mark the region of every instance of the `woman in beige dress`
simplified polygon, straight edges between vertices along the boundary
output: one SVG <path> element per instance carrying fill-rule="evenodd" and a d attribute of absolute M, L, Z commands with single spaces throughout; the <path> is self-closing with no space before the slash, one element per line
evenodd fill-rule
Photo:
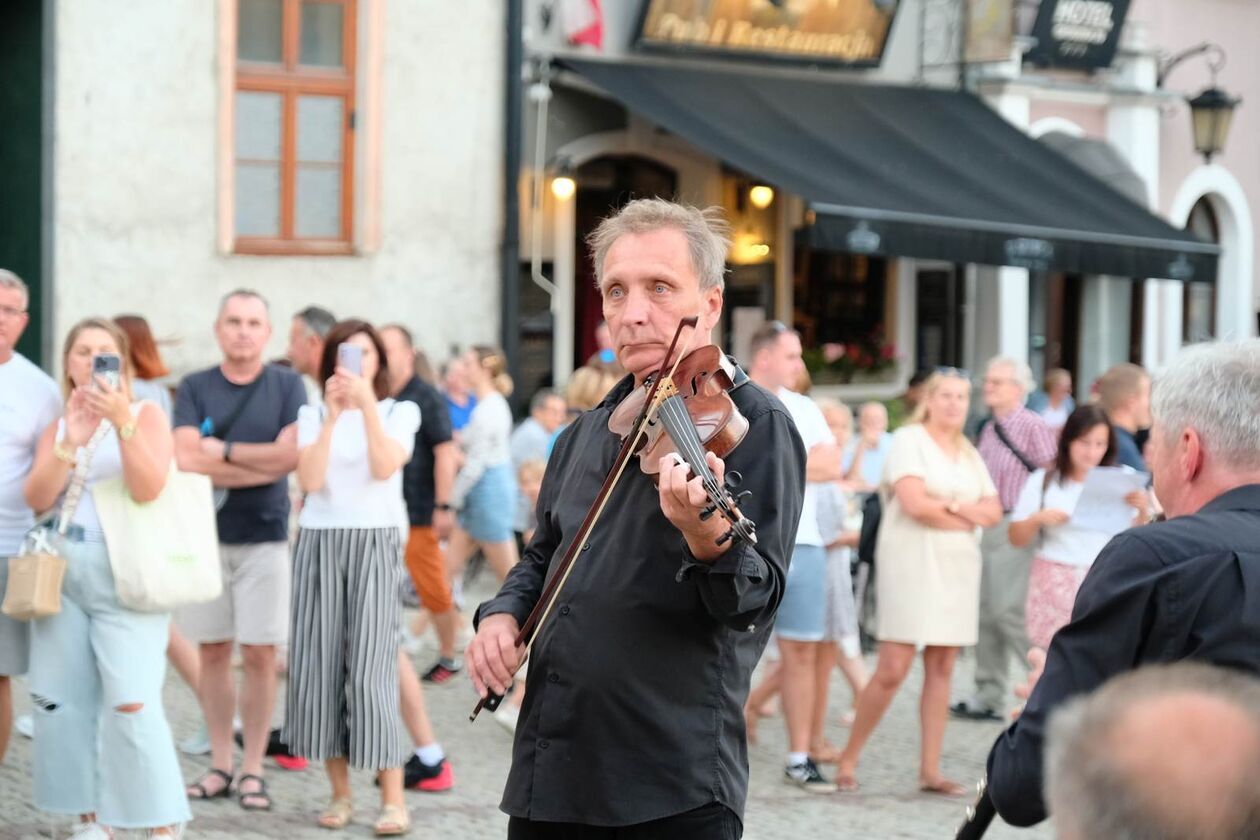
<path fill-rule="evenodd" d="M 940 762 L 954 664 L 960 647 L 977 643 L 981 561 L 978 532 L 1001 521 L 1002 512 L 996 489 L 980 457 L 962 433 L 969 403 L 970 383 L 962 372 L 951 370 L 934 374 L 925 384 L 924 396 L 911 423 L 895 432 L 880 488 L 884 506 L 876 550 L 877 634 L 880 641 L 876 671 L 857 703 L 857 716 L 838 765 L 837 784 L 841 790 L 857 790 L 855 774 L 861 750 L 909 672 L 918 648 L 923 649 L 924 681 L 920 707 L 921 725 L 920 789 L 925 792 L 961 796 L 966 789 L 942 776 Z"/>

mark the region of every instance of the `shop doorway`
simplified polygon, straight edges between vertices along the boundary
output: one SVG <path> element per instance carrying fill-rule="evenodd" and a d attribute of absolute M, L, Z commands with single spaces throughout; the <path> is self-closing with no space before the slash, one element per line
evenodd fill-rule
<path fill-rule="evenodd" d="M 1083 277 L 1078 274 L 1052 273 L 1039 273 L 1030 277 L 1030 365 L 1036 382 L 1042 383 L 1047 372 L 1058 367 L 1071 373 L 1074 382 L 1079 382 Z"/>
<path fill-rule="evenodd" d="M 915 370 L 929 370 L 941 367 L 963 367 L 963 362 L 964 274 L 963 267 L 958 265 L 922 266 L 916 272 L 916 286 L 917 290 L 916 313 Z"/>
<path fill-rule="evenodd" d="M 575 260 L 574 341 L 574 368 L 583 365 L 596 350 L 595 331 L 602 318 L 602 301 L 595 287 L 594 267 L 585 240 L 602 219 L 634 199 L 656 197 L 672 199 L 677 192 L 677 175 L 675 170 L 642 156 L 601 156 L 583 164 L 576 174 L 577 189 L 575 211 L 576 253 L 580 256 Z"/>

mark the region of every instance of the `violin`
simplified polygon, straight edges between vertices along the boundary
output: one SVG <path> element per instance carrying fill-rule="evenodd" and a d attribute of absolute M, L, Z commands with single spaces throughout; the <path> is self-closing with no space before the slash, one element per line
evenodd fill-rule
<path fill-rule="evenodd" d="M 698 317 L 683 318 L 669 346 L 660 372 L 648 378 L 616 407 L 610 416 L 609 429 L 623 440 L 610 472 L 539 599 L 515 638 L 515 647 L 524 649 L 522 664 L 536 640 L 619 479 L 635 457 L 644 473 L 657 477 L 661 458 L 672 456 L 700 478 L 710 504 L 699 515 L 706 521 L 717 513 L 730 527 L 717 541 L 718 546 L 731 542 L 756 543 L 756 524 L 741 513 L 739 503 L 749 492 L 733 493 L 741 481 L 739 473 L 731 470 L 720 483 L 707 462 L 707 451 L 724 459 L 743 439 L 750 426 L 728 394 L 735 386 L 736 369 L 715 345 L 674 355 L 685 330 L 696 328 Z M 478 702 L 468 719 L 475 720 L 482 709 L 496 710 L 504 698 L 492 692 Z"/>
<path fill-rule="evenodd" d="M 642 472 L 658 478 L 662 458 L 673 455 L 701 479 L 711 504 L 700 515 L 706 520 L 719 511 L 732 527 L 718 542 L 719 546 L 734 538 L 756 544 L 755 525 L 738 511 L 738 503 L 748 492 L 731 495 L 743 479 L 737 471 L 726 473 L 725 487 L 720 486 L 708 465 L 705 453 L 710 452 L 724 459 L 745 437 L 750 424 L 735 405 L 728 392 L 735 387 L 735 367 L 717 346 L 709 345 L 695 350 L 678 360 L 669 382 L 658 388 L 651 378 L 625 398 L 610 415 L 608 429 L 624 440 L 630 437 L 645 414 L 650 396 L 654 396 L 659 406 L 654 417 L 648 418 L 637 452 Z"/>

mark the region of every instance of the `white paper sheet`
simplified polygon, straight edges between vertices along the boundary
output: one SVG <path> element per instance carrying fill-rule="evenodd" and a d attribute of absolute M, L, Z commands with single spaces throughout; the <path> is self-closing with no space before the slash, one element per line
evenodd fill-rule
<path fill-rule="evenodd" d="M 1150 475 L 1125 467 L 1098 467 L 1088 472 L 1080 498 L 1071 517 L 1071 524 L 1078 528 L 1110 534 L 1117 534 L 1131 527 L 1137 511 L 1125 501 L 1125 496 L 1134 491 L 1146 489 Z"/>

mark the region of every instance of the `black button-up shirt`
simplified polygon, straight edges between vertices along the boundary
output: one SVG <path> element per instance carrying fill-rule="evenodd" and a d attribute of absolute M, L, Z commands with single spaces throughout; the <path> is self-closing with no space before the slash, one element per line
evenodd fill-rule
<path fill-rule="evenodd" d="M 618 483 L 531 651 L 525 698 L 516 732 L 512 764 L 501 807 L 509 815 L 536 820 L 607 826 L 630 825 L 675 815 L 717 801 L 742 816 L 749 779 L 743 709 L 754 668 L 766 644 L 782 593 L 803 498 L 806 453 L 792 420 L 779 400 L 750 381 L 731 393 L 750 426 L 746 438 L 726 459 L 727 468 L 743 474 L 741 489 L 753 491 L 740 508 L 756 525 L 758 543 L 733 546 L 711 565 L 695 563 L 680 532 L 662 515 L 657 487 L 633 460 Z M 628 376 L 594 409 L 583 414 L 560 437 L 549 461 L 537 505 L 537 533 L 495 598 L 480 606 L 477 619 L 508 612 L 522 625 L 581 524 L 616 457 L 621 441 L 606 428 L 611 411 L 634 387 Z"/>
<path fill-rule="evenodd" d="M 1050 645 L 1044 672 L 1020 718 L 999 738 L 988 759 L 989 791 L 1000 816 L 1015 826 L 1033 825 L 1048 816 L 1043 798 L 1043 743 L 1048 716 L 1059 705 L 1075 695 L 1091 691 L 1114 675 L 1151 663 L 1193 659 L 1260 674 L 1260 488 L 1259 484 L 1236 488 L 1211 501 L 1197 513 L 1129 531 L 1114 538 L 1096 560 L 1079 590 L 1070 623 L 1058 632 Z"/>

